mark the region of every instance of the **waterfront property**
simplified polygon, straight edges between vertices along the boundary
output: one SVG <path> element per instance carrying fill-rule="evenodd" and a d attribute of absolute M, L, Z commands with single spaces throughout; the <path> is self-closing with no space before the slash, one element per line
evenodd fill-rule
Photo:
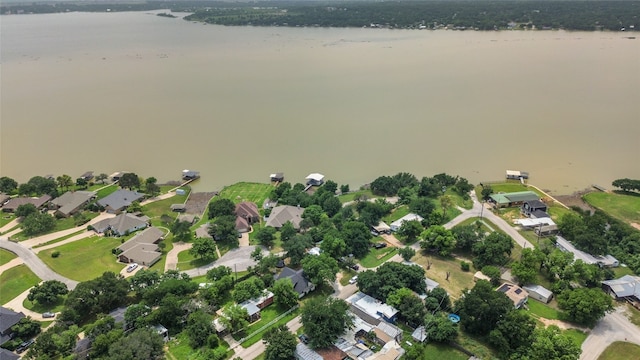
<path fill-rule="evenodd" d="M 421 222 L 425 219 L 419 215 L 412 213 L 410 213 L 391 223 L 390 228 L 391 231 L 398 231 L 402 225 L 405 221 L 417 221 Z"/>
<path fill-rule="evenodd" d="M 118 257 L 119 261 L 125 263 L 136 263 L 147 266 L 151 266 L 161 258 L 161 252 L 158 243 L 163 239 L 164 233 L 163 231 L 155 227 L 151 227 L 139 233 L 116 249 L 119 251 Z"/>
<path fill-rule="evenodd" d="M 521 207 L 521 212 L 526 216 L 532 218 L 547 218 L 550 216 L 547 212 L 548 207 L 545 203 L 539 200 L 527 200 L 529 201 L 524 201 Z"/>
<path fill-rule="evenodd" d="M 302 215 L 304 211 L 304 208 L 294 206 L 286 205 L 283 205 L 274 207 L 266 221 L 266 226 L 271 226 L 279 230 L 286 222 L 291 222 L 296 230 L 300 228 L 300 223 L 302 220 Z"/>
<path fill-rule="evenodd" d="M 540 200 L 540 197 L 535 192 L 531 191 L 523 191 L 519 192 L 491 194 L 488 201 L 498 208 L 518 206 L 523 204 L 526 201 Z"/>
<path fill-rule="evenodd" d="M 259 222 L 260 216 L 256 204 L 251 202 L 246 201 L 236 204 L 235 210 L 236 220 L 236 230 L 240 232 L 249 232 L 253 223 Z"/>
<path fill-rule="evenodd" d="M 97 201 L 100 206 L 104 207 L 107 212 L 117 214 L 123 211 L 133 203 L 133 202 L 141 200 L 145 195 L 136 191 L 133 191 L 125 189 L 120 189 L 103 198 Z"/>
<path fill-rule="evenodd" d="M 523 179 L 527 179 L 529 178 L 529 174 L 528 172 L 513 170 L 506 170 L 506 179 L 519 180 Z"/>
<path fill-rule="evenodd" d="M 12 198 L 5 203 L 2 207 L 2 212 L 15 212 L 19 206 L 27 204 L 32 204 L 38 209 L 42 208 L 42 207 L 53 198 L 49 195 L 44 195 L 38 198 L 26 197 L 20 197 Z"/>
<path fill-rule="evenodd" d="M 198 171 L 188 170 L 186 169 L 182 171 L 182 179 L 185 180 L 194 180 L 199 178 L 200 176 L 199 172 Z"/>
<path fill-rule="evenodd" d="M 68 191 L 59 197 L 52 200 L 51 203 L 57 209 L 55 213 L 58 216 L 64 217 L 68 217 L 76 212 L 92 200 L 96 198 L 96 192 L 86 191 Z"/>

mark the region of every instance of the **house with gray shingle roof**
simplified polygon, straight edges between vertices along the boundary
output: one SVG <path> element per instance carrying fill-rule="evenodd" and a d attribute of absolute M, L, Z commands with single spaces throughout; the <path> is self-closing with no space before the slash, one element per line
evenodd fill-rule
<path fill-rule="evenodd" d="M 0 307 L 0 344 L 3 344 L 9 340 L 12 332 L 11 327 L 18 323 L 25 315 L 21 312 L 18 313 L 10 309 L 4 307 Z"/>
<path fill-rule="evenodd" d="M 315 285 L 306 278 L 302 269 L 297 271 L 292 269 L 286 266 L 279 275 L 275 276 L 275 280 L 278 280 L 287 278 L 291 280 L 295 291 L 299 294 L 299 298 L 301 298 L 307 294 L 315 289 Z"/>
<path fill-rule="evenodd" d="M 113 218 L 105 219 L 91 225 L 95 232 L 100 233 L 110 232 L 117 236 L 123 236 L 144 228 L 148 226 L 148 217 L 140 217 L 127 213 L 122 213 Z"/>
<path fill-rule="evenodd" d="M 141 200 L 144 196 L 144 194 L 138 192 L 125 189 L 120 189 L 102 199 L 98 200 L 97 202 L 100 206 L 104 207 L 107 212 L 112 213 L 119 213 L 129 207 L 133 202 Z"/>
<path fill-rule="evenodd" d="M 137 234 L 118 248 L 119 253 L 118 256 L 119 261 L 126 263 L 136 263 L 147 266 L 151 266 L 161 258 L 161 251 L 157 244 L 163 239 L 164 233 L 163 231 L 155 227 L 151 227 Z"/>
<path fill-rule="evenodd" d="M 3 212 L 15 212 L 19 206 L 27 204 L 32 204 L 39 209 L 53 198 L 49 195 L 44 195 L 38 198 L 26 197 L 20 197 L 12 198 L 5 203 L 2 207 Z"/>
<path fill-rule="evenodd" d="M 302 220 L 302 215 L 304 211 L 304 208 L 294 206 L 286 205 L 282 205 L 273 208 L 266 222 L 266 226 L 271 226 L 277 229 L 281 228 L 286 222 L 291 222 L 296 230 L 300 228 L 300 223 Z"/>
<path fill-rule="evenodd" d="M 71 215 L 81 209 L 81 207 L 85 205 L 89 202 L 96 197 L 96 193 L 89 191 L 68 191 L 59 197 L 52 200 L 50 203 L 57 207 L 56 215 L 67 217 Z"/>

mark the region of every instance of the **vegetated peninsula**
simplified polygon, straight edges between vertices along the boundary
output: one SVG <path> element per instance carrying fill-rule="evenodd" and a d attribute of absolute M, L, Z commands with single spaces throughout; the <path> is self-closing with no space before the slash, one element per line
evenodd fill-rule
<path fill-rule="evenodd" d="M 172 12 L 193 12 L 184 19 L 212 24 L 244 26 L 335 27 L 363 27 L 405 29 L 501 30 L 515 29 L 528 30 L 546 30 L 557 29 L 587 31 L 607 30 L 612 31 L 635 31 L 638 25 L 637 10 L 640 6 L 640 1 L 632 0 L 608 1 L 468 1 L 451 0 L 447 1 L 406 1 L 384 2 L 356 1 L 262 1 L 258 2 L 188 1 L 173 2 L 151 1 L 136 3 L 86 3 L 80 2 L 47 4 L 37 3 L 3 5 L 0 9 L 1 14 L 55 13 L 60 12 L 104 12 L 157 10 L 170 8 Z"/>

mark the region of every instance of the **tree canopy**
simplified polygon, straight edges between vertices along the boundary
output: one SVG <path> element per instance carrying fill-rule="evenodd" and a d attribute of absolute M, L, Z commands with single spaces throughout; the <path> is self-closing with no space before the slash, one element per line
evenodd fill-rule
<path fill-rule="evenodd" d="M 478 280 L 472 289 L 466 291 L 456 304 L 456 309 L 461 319 L 460 323 L 466 331 L 472 334 L 483 335 L 487 335 L 496 326 L 497 322 L 505 316 L 509 311 L 513 310 L 513 304 L 509 298 L 502 292 L 494 291 L 491 285 L 488 281 Z"/>
<path fill-rule="evenodd" d="M 352 326 L 353 321 L 348 310 L 349 306 L 345 301 L 331 297 L 325 297 L 323 298 L 311 298 L 302 308 L 301 321 L 310 340 L 309 344 L 313 349 L 321 348 L 325 348 L 333 344 L 344 331 Z"/>

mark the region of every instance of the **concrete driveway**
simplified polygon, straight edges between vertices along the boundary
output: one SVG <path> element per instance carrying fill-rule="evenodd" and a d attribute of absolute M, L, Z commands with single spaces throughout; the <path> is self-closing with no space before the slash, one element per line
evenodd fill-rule
<path fill-rule="evenodd" d="M 183 271 L 192 277 L 206 275 L 207 271 L 215 267 L 222 266 L 230 267 L 234 271 L 246 271 L 249 266 L 254 266 L 257 264 L 250 256 L 256 246 L 247 246 L 230 250 L 220 258 L 211 264 L 199 268 Z M 263 248 L 263 254 L 266 256 L 269 252 Z"/>

